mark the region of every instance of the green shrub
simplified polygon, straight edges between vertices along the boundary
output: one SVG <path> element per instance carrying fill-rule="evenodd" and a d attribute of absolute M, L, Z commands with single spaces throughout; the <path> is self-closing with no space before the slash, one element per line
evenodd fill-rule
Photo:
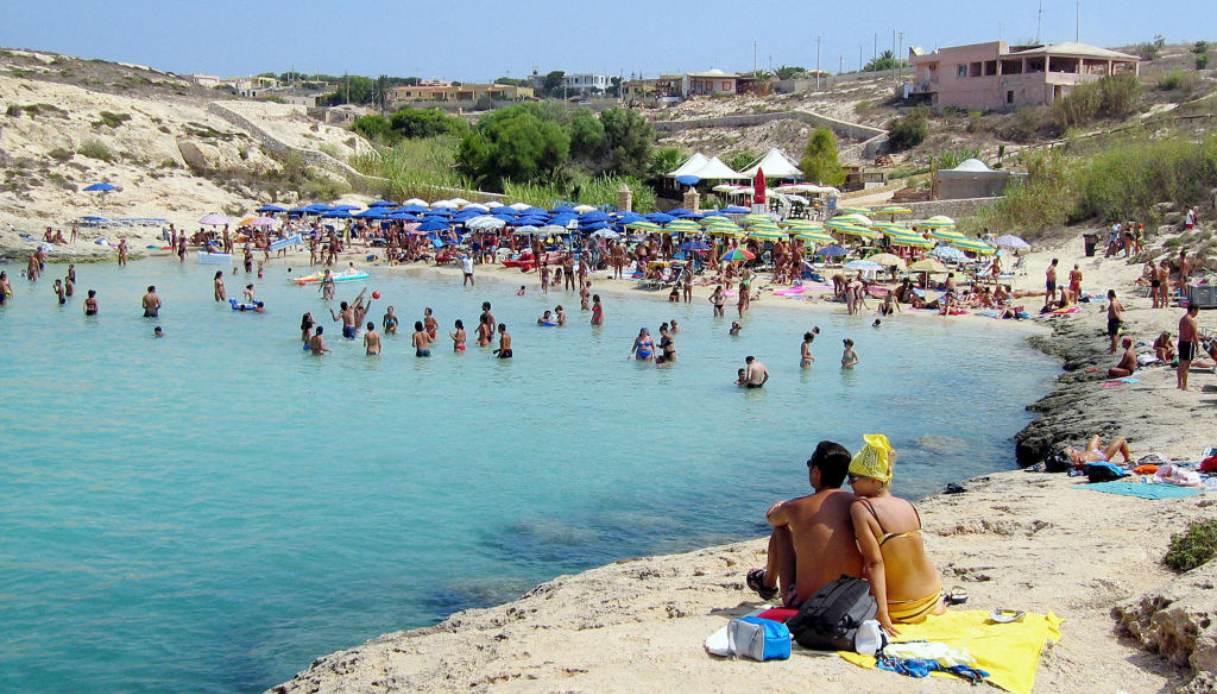
<path fill-rule="evenodd" d="M 918 107 L 907 114 L 890 122 L 888 126 L 889 131 L 888 144 L 890 150 L 896 152 L 903 151 L 915 147 L 925 140 L 928 133 L 928 115 L 926 109 Z"/>
<path fill-rule="evenodd" d="M 831 186 L 839 186 L 845 181 L 846 172 L 839 162 L 839 154 L 837 141 L 832 131 L 828 128 L 820 127 L 813 130 L 805 147 L 800 162 L 800 167 L 808 180 Z"/>
<path fill-rule="evenodd" d="M 934 167 L 940 170 L 947 169 L 953 169 L 968 159 L 981 159 L 981 152 L 975 148 L 967 148 L 963 149 L 940 152 L 934 156 L 932 160 Z"/>
<path fill-rule="evenodd" d="M 1161 76 L 1158 81 L 1158 86 L 1159 90 L 1168 91 L 1178 90 L 1188 93 L 1192 92 L 1196 86 L 1197 80 L 1196 76 L 1192 73 L 1187 72 L 1180 69 L 1172 69 Z"/>
<path fill-rule="evenodd" d="M 75 153 L 69 150 L 62 148 L 55 148 L 48 153 L 50 157 L 60 162 L 65 162 L 71 159 Z"/>
<path fill-rule="evenodd" d="M 1185 532 L 1180 534 L 1173 534 L 1164 562 L 1171 568 L 1179 572 L 1185 572 L 1203 565 L 1217 556 L 1217 519 L 1208 521 L 1191 523 Z"/>
<path fill-rule="evenodd" d="M 1209 62 L 1209 55 L 1206 53 L 1196 55 L 1195 60 L 1195 64 L 1196 70 L 1203 70 L 1207 69 Z"/>
<path fill-rule="evenodd" d="M 9 104 L 6 109 L 6 116 L 11 117 L 17 117 L 21 116 L 22 112 L 22 108 L 17 104 Z"/>
<path fill-rule="evenodd" d="M 91 123 L 95 127 L 100 127 L 104 126 L 113 129 L 117 128 L 124 123 L 132 119 L 128 113 L 114 113 L 107 111 L 100 111 L 98 120 Z"/>
<path fill-rule="evenodd" d="M 111 163 L 117 159 L 115 155 L 105 144 L 100 141 L 95 139 L 84 141 L 77 149 L 77 154 L 87 157 Z"/>
<path fill-rule="evenodd" d="M 1020 234 L 1033 239 L 1044 231 L 1062 226 L 1069 221 L 1076 204 L 1076 195 L 1071 183 L 1070 171 L 1064 158 L 1055 151 L 1033 152 L 1026 155 L 1023 163 L 1028 171 L 1028 178 L 1023 184 L 1008 188 L 1004 197 L 995 204 L 980 211 L 972 220 L 977 228 L 994 228 Z"/>

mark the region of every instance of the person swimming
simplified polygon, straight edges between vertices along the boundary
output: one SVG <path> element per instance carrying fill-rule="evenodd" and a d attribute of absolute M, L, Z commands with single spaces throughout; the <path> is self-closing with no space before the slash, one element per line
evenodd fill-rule
<path fill-rule="evenodd" d="M 537 325 L 544 327 L 556 327 L 557 325 L 553 318 L 551 310 L 546 310 L 541 317 L 537 318 Z"/>

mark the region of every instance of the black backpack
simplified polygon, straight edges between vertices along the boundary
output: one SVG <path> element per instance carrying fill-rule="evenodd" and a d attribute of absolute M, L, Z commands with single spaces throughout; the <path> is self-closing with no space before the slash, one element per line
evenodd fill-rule
<path fill-rule="evenodd" d="M 856 632 L 863 622 L 874 618 L 877 613 L 877 604 L 870 590 L 869 583 L 861 579 L 844 575 L 825 586 L 802 605 L 798 614 L 787 621 L 787 626 L 795 640 L 803 647 L 816 650 L 853 651 Z"/>
<path fill-rule="evenodd" d="M 1066 472 L 1074 468 L 1074 464 L 1072 459 L 1067 451 L 1062 449 L 1055 452 L 1045 459 L 1045 471 L 1051 473 Z"/>

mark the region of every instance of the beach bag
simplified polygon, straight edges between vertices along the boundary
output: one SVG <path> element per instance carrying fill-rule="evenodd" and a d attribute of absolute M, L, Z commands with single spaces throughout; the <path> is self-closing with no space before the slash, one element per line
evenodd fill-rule
<path fill-rule="evenodd" d="M 748 616 L 732 620 L 728 626 L 728 654 L 758 661 L 779 660 L 789 659 L 791 652 L 791 633 L 785 624 L 753 616 Z"/>
<path fill-rule="evenodd" d="M 1087 478 L 1090 483 L 1113 481 L 1129 475 L 1129 473 L 1122 468 L 1109 462 L 1089 462 L 1084 465 L 1083 470 Z"/>
<path fill-rule="evenodd" d="M 1074 467 L 1073 460 L 1067 451 L 1063 450 L 1058 450 L 1049 456 L 1044 462 L 1046 472 L 1053 473 L 1067 472 Z"/>
<path fill-rule="evenodd" d="M 856 633 L 863 623 L 874 618 L 878 610 L 868 582 L 855 577 L 843 576 L 824 587 L 803 604 L 798 614 L 786 622 L 794 639 L 803 647 L 816 650 L 850 651 L 854 649 Z"/>

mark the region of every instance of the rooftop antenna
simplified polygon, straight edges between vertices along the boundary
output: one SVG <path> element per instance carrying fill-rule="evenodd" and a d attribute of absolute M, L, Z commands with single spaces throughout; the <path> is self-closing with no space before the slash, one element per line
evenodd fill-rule
<path fill-rule="evenodd" d="M 1042 12 L 1042 0 L 1040 0 L 1038 5 L 1036 38 L 1035 42 L 1038 44 L 1041 43 Z"/>

